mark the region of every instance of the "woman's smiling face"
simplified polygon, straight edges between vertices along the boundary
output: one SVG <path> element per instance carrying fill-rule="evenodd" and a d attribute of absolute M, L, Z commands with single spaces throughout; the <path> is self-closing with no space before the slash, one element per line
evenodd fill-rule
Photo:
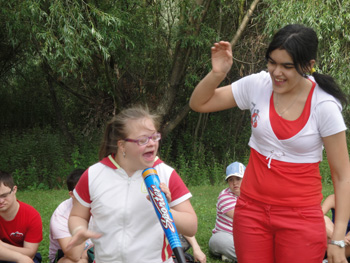
<path fill-rule="evenodd" d="M 273 91 L 280 94 L 287 93 L 291 91 L 296 87 L 301 86 L 303 81 L 305 81 L 305 78 L 299 74 L 295 67 L 293 60 L 286 50 L 282 49 L 276 49 L 271 52 L 267 64 L 269 73 L 272 80 L 273 86 Z"/>

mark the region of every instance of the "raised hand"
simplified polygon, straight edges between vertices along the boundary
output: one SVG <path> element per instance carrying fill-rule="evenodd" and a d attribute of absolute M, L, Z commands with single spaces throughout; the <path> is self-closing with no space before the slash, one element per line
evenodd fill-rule
<path fill-rule="evenodd" d="M 231 68 L 233 62 L 232 57 L 232 50 L 231 45 L 229 42 L 225 41 L 221 41 L 217 43 L 214 43 L 214 45 L 211 49 L 212 69 L 213 73 L 227 74 Z"/>

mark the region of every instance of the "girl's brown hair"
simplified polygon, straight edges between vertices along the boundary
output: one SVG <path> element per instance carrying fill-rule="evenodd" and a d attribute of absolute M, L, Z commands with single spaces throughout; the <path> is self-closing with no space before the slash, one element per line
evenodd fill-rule
<path fill-rule="evenodd" d="M 107 123 L 104 134 L 101 144 L 99 152 L 99 159 L 101 160 L 111 154 L 116 154 L 118 149 L 117 142 L 120 140 L 124 140 L 128 136 L 126 127 L 129 120 L 139 120 L 145 118 L 151 119 L 153 122 L 157 130 L 159 130 L 160 123 L 159 122 L 159 116 L 150 112 L 147 106 L 138 105 L 123 110 L 116 115 Z"/>

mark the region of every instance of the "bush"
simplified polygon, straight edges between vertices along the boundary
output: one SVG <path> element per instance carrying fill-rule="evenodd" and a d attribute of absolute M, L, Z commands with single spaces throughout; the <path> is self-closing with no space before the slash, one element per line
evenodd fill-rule
<path fill-rule="evenodd" d="M 16 183 L 20 189 L 43 189 L 62 188 L 65 184 L 65 178 L 74 168 L 86 168 L 97 160 L 97 152 L 98 144 L 82 140 L 82 145 L 79 147 L 75 145 L 69 145 L 66 141 L 64 137 L 49 127 L 43 129 L 39 128 L 30 129 L 21 133 L 19 132 L 5 133 L 0 136 L 1 157 L 0 169 L 12 173 Z"/>

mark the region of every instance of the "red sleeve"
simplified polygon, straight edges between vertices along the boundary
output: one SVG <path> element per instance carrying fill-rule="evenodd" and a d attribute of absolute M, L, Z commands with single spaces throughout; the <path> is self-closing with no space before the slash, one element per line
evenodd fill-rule
<path fill-rule="evenodd" d="M 41 242 L 43 238 L 42 227 L 42 222 L 41 217 L 38 211 L 34 208 L 28 205 L 26 208 L 27 225 L 27 230 L 25 234 L 24 241 L 26 242 L 35 243 L 39 243 Z"/>
<path fill-rule="evenodd" d="M 174 169 L 169 180 L 169 189 L 171 193 L 171 194 L 172 201 L 174 201 L 188 193 L 190 192 L 180 177 Z"/>
<path fill-rule="evenodd" d="M 91 203 L 90 195 L 89 190 L 88 170 L 86 170 L 80 178 L 76 186 L 75 185 L 75 190 L 78 195 L 81 199 L 87 203 Z"/>

